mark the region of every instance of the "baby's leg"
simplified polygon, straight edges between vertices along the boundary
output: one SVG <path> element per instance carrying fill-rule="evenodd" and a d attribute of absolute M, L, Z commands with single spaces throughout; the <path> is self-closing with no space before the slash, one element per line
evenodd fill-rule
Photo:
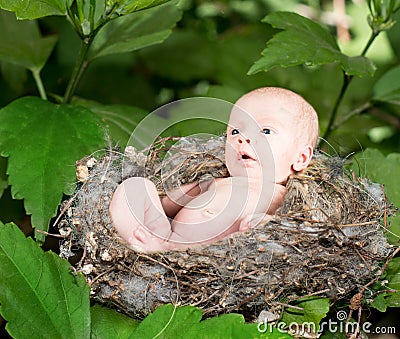
<path fill-rule="evenodd" d="M 171 227 L 167 217 L 164 212 L 156 189 L 152 182 L 142 177 L 134 177 L 126 180 L 118 186 L 112 198 L 109 209 L 113 223 L 119 234 L 125 241 L 129 245 L 133 244 L 138 245 L 135 233 L 143 234 L 143 232 L 152 234 L 156 237 L 161 239 L 168 239 L 171 232 Z"/>

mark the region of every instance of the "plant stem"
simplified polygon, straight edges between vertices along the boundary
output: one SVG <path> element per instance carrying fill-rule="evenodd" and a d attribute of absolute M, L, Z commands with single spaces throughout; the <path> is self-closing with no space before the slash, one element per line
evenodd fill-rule
<path fill-rule="evenodd" d="M 380 31 L 375 31 L 374 29 L 371 33 L 370 37 L 363 50 L 361 54 L 361 56 L 365 56 L 368 50 L 378 35 L 379 35 Z"/>
<path fill-rule="evenodd" d="M 88 60 L 87 62 L 86 58 L 92 39 L 88 39 L 82 40 L 81 46 L 78 57 L 75 64 L 74 68 L 63 99 L 63 104 L 67 104 L 70 103 L 74 94 L 78 84 L 84 72 L 88 65 Z"/>
<path fill-rule="evenodd" d="M 355 116 L 360 115 L 364 112 L 369 109 L 373 106 L 371 102 L 368 101 L 359 107 L 350 112 L 342 118 L 342 119 L 332 126 L 332 131 L 336 130 L 339 127 Z"/>
<path fill-rule="evenodd" d="M 352 79 L 352 76 L 349 76 L 344 73 L 346 72 L 343 72 L 343 82 L 341 90 L 338 97 L 337 98 L 333 108 L 327 128 L 321 140 L 324 143 L 333 131 L 333 127 L 335 122 L 339 107 L 347 89 Z"/>
<path fill-rule="evenodd" d="M 40 71 L 38 70 L 32 70 L 32 73 L 37 87 L 41 98 L 44 100 L 48 100 L 47 99 L 46 91 L 45 91 L 43 83 L 40 76 Z"/>
<path fill-rule="evenodd" d="M 342 87 L 334 105 L 326 130 L 322 138 L 321 137 L 321 142 L 319 146 L 324 143 L 334 130 L 338 128 L 341 124 L 335 124 L 335 122 L 339 107 L 343 99 L 349 85 L 354 76 L 346 75 L 343 71 L 343 78 L 344 78 L 343 82 Z M 360 56 L 365 56 L 370 47 L 375 39 L 379 35 L 380 31 L 373 30 L 368 41 L 367 42 Z"/>

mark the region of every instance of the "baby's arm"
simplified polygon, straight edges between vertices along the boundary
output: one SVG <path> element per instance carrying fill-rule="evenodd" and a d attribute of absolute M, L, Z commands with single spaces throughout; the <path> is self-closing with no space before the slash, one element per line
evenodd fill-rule
<path fill-rule="evenodd" d="M 236 185 L 235 189 L 232 184 L 232 178 L 221 179 L 217 184 L 213 181 L 208 190 L 190 201 L 186 206 L 182 207 L 175 217 L 172 223 L 172 232 L 169 237 L 168 241 L 158 242 L 156 238 L 142 228 L 135 232 L 136 241 L 135 246 L 139 247 L 146 251 L 154 251 L 185 248 L 193 245 L 215 241 L 233 232 L 238 230 L 238 220 L 241 216 L 241 212 L 246 204 L 246 192 L 243 187 Z"/>
<path fill-rule="evenodd" d="M 178 212 L 172 223 L 173 232 L 170 237 L 170 241 L 181 242 L 187 244 L 185 245 L 207 243 L 220 239 L 229 234 L 238 231 L 239 220 L 241 219 L 248 205 L 248 187 L 246 178 L 238 178 L 230 177 L 215 180 L 204 193 L 192 200 Z"/>
<path fill-rule="evenodd" d="M 203 192 L 207 190 L 210 185 L 212 181 L 207 179 L 206 181 L 196 182 L 180 186 L 180 187 L 167 193 L 167 195 L 161 199 L 161 203 L 166 214 L 169 218 L 174 218 L 179 211 L 192 200 Z"/>

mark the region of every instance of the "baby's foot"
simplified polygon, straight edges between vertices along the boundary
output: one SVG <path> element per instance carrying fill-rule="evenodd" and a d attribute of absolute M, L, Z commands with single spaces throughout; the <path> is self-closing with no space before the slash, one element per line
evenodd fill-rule
<path fill-rule="evenodd" d="M 141 227 L 139 227 L 133 232 L 133 236 L 129 238 L 127 243 L 128 247 L 138 252 L 156 252 L 170 249 L 170 245 L 167 240 L 154 235 L 152 233 Z"/>

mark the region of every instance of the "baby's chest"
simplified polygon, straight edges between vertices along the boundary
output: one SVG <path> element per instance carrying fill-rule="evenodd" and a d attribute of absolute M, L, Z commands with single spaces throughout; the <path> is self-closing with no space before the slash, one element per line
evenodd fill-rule
<path fill-rule="evenodd" d="M 253 210 L 258 203 L 260 198 L 260 188 L 261 184 L 249 183 L 246 178 L 234 178 L 225 178 L 217 180 L 214 185 L 210 187 L 207 193 L 208 197 L 213 196 L 214 204 L 222 206 L 230 206 L 234 208 L 238 207 L 242 209 L 245 208 L 245 210 L 249 209 Z"/>

